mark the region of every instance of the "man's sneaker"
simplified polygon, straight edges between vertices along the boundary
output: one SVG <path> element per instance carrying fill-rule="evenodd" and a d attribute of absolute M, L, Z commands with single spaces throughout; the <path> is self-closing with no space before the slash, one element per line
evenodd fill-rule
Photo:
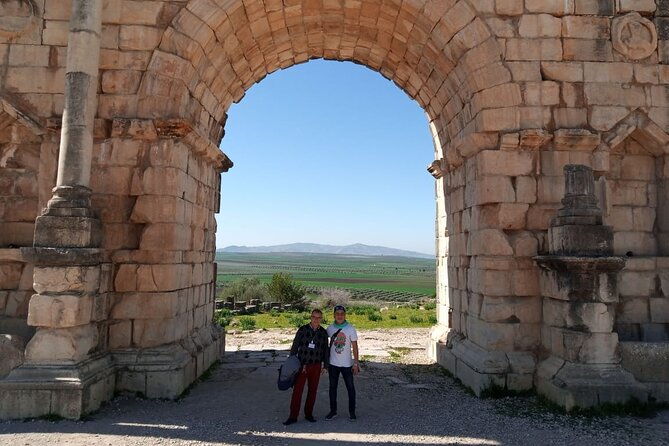
<path fill-rule="evenodd" d="M 317 420 L 312 416 L 305 416 L 305 420 L 306 420 L 310 422 L 316 422 Z"/>
<path fill-rule="evenodd" d="M 328 421 L 333 419 L 338 415 L 336 414 L 338 413 L 330 411 L 325 417 L 325 420 L 329 420 Z"/>
<path fill-rule="evenodd" d="M 283 425 L 287 426 L 293 424 L 297 422 L 297 420 L 293 418 L 288 418 L 287 420 L 283 422 Z"/>
<path fill-rule="evenodd" d="M 353 422 L 357 421 L 357 417 L 356 417 L 355 413 L 351 413 L 349 416 L 350 421 Z"/>

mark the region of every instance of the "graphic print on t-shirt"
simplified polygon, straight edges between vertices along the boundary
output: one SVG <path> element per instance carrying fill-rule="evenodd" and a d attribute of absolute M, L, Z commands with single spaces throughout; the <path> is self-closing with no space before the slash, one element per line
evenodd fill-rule
<path fill-rule="evenodd" d="M 341 354 L 346 344 L 346 334 L 342 331 L 340 331 L 337 335 L 333 343 L 335 350 L 336 354 Z"/>

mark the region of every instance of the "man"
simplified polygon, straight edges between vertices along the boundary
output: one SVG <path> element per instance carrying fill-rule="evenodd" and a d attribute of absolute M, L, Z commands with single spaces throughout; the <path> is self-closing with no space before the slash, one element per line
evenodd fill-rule
<path fill-rule="evenodd" d="M 322 310 L 314 309 L 311 314 L 310 323 L 300 327 L 296 334 L 289 355 L 297 355 L 301 365 L 301 369 L 296 378 L 292 394 L 289 417 L 283 424 L 287 426 L 297 422 L 305 383 L 308 382 L 308 391 L 304 409 L 305 419 L 311 422 L 317 421 L 313 416 L 313 412 L 320 375 L 326 372 L 329 360 L 328 351 L 328 337 L 324 328 L 320 326 L 322 318 Z"/>
<path fill-rule="evenodd" d="M 357 420 L 355 411 L 356 407 L 356 398 L 353 375 L 359 373 L 357 333 L 356 329 L 346 321 L 346 308 L 338 304 L 334 309 L 334 323 L 327 328 L 327 333 L 331 340 L 329 362 L 329 386 L 330 412 L 326 415 L 325 420 L 331 420 L 337 416 L 337 390 L 340 373 L 343 378 L 348 393 L 349 413 L 349 418 L 352 422 Z"/>

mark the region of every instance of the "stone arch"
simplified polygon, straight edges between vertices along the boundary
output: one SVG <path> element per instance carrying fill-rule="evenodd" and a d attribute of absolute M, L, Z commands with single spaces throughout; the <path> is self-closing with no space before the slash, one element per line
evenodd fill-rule
<path fill-rule="evenodd" d="M 189 119 L 217 145 L 220 140 L 227 110 L 231 103 L 240 101 L 247 89 L 273 71 L 316 58 L 355 62 L 374 70 L 391 80 L 425 110 L 441 141 L 440 154 L 451 141 L 473 133 L 517 129 L 519 113 L 513 108 L 521 102 L 519 88 L 511 83 L 511 74 L 502 61 L 502 49 L 486 24 L 467 1 L 430 1 L 420 5 L 397 1 L 380 2 L 367 0 L 346 5 L 342 2 L 271 2 L 251 6 L 240 1 L 219 5 L 207 0 L 194 0 L 181 10 L 165 31 L 142 79 L 138 94 L 137 113 L 139 117 L 176 117 Z"/>

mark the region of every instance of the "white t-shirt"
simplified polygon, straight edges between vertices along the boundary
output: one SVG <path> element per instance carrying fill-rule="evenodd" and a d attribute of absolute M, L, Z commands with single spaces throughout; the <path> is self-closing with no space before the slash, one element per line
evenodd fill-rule
<path fill-rule="evenodd" d="M 330 364 L 339 367 L 352 367 L 353 363 L 351 342 L 357 341 L 357 331 L 351 324 L 347 323 L 337 335 L 330 349 Z M 326 330 L 330 339 L 339 329 L 332 323 Z"/>

